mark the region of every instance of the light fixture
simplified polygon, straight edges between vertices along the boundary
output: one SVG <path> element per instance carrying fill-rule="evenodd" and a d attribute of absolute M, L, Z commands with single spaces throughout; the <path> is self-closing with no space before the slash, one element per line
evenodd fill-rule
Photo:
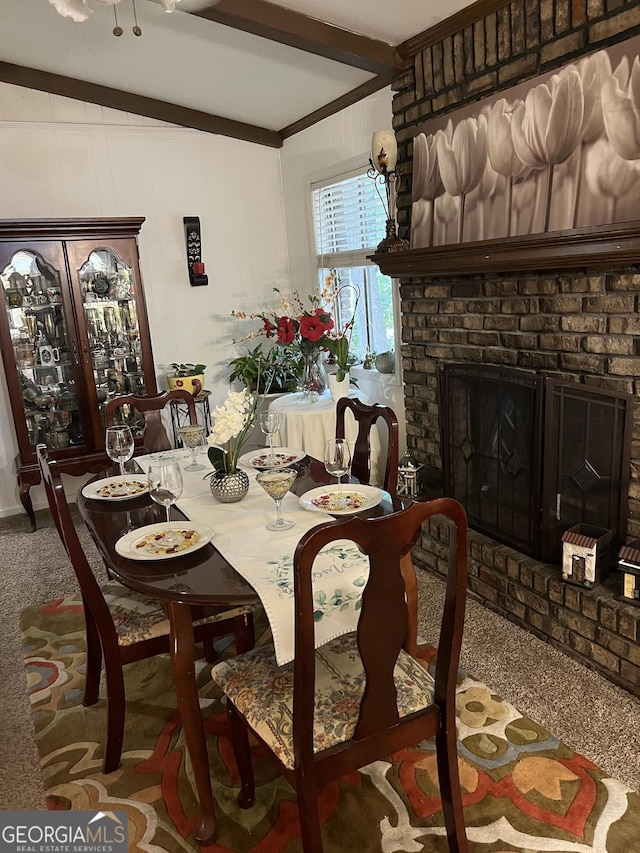
<path fill-rule="evenodd" d="M 409 249 L 409 243 L 398 236 L 395 215 L 396 205 L 397 185 L 405 168 L 397 165 L 397 145 L 394 131 L 375 131 L 372 138 L 371 155 L 369 160 L 370 166 L 366 173 L 375 183 L 376 189 L 385 209 L 387 217 L 385 238 L 378 244 L 376 252 L 393 252 Z M 385 193 L 384 198 L 380 190 L 380 186 L 384 186 Z"/>
<path fill-rule="evenodd" d="M 116 6 L 122 0 L 49 0 L 59 14 L 76 22 L 83 22 L 89 19 L 94 12 L 93 4 L 114 6 L 115 25 L 112 32 L 116 36 L 121 36 L 124 32 L 118 21 Z M 158 0 L 166 12 L 173 12 L 176 6 L 181 0 Z M 135 4 L 135 0 L 132 0 L 134 19 L 133 33 L 137 36 L 142 36 L 142 30 L 138 24 Z"/>

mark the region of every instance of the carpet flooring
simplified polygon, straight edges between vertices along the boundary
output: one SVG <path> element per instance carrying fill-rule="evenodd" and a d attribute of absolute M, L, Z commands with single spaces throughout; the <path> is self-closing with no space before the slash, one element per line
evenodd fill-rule
<path fill-rule="evenodd" d="M 635 789 L 640 789 L 640 702 L 626 692 L 473 601 L 469 599 L 461 664 L 476 678 L 487 684 L 504 698 L 602 768 L 608 774 Z M 38 530 L 32 534 L 24 514 L 0 520 L 0 550 L 4 592 L 0 598 L 0 639 L 4 653 L 0 657 L 0 714 L 4 724 L 0 729 L 0 809 L 44 808 L 45 798 L 24 674 L 18 613 L 24 608 L 76 593 L 75 579 L 47 510 L 38 511 Z M 419 574 L 420 634 L 425 641 L 438 644 L 433 611 L 442 599 L 443 587 L 441 580 L 423 573 Z M 101 563 L 85 531 L 82 539 L 98 570 Z"/>
<path fill-rule="evenodd" d="M 101 771 L 104 700 L 89 709 L 82 705 L 85 657 L 81 600 L 76 596 L 23 610 L 21 620 L 26 668 L 39 753 L 49 808 L 127 809 L 130 853 L 197 853 L 194 837 L 195 793 L 173 696 L 171 667 L 167 656 L 127 666 L 127 712 L 122 763 L 118 770 L 105 776 Z M 610 776 L 462 670 L 457 687 L 458 751 L 469 853 L 555 851 L 566 853 L 628 853 L 640 834 L 640 795 Z M 434 744 L 427 741 L 412 749 L 401 750 L 323 787 L 318 799 L 325 853 L 359 850 L 363 853 L 448 852 L 440 805 Z M 209 676 L 209 665 L 198 663 L 198 681 L 216 804 L 216 842 L 204 848 L 209 853 L 302 853 L 294 792 L 282 778 L 262 747 L 253 747 L 257 803 L 249 810 L 240 810 L 236 802 L 239 785 L 221 692 Z M 436 649 L 425 645 L 418 655 L 424 666 L 434 666 Z M 265 624 L 257 633 L 264 643 L 271 637 Z M 230 653 L 229 640 L 218 643 L 221 655 Z"/>

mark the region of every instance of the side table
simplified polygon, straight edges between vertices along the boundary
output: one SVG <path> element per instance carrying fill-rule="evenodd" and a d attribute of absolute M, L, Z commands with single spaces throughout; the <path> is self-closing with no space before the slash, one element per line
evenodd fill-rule
<path fill-rule="evenodd" d="M 174 446 L 179 447 L 181 443 L 178 437 L 177 431 L 179 427 L 190 423 L 189 416 L 189 410 L 187 404 L 179 400 L 171 400 L 170 403 L 171 418 L 174 442 Z M 195 403 L 198 423 L 205 426 L 208 434 L 211 429 L 211 422 L 209 402 L 210 391 L 204 389 L 195 398 Z"/>
<path fill-rule="evenodd" d="M 286 394 L 273 401 L 269 408 L 279 414 L 280 421 L 279 434 L 281 445 L 304 451 L 316 459 L 324 460 L 325 441 L 335 437 L 336 425 L 336 404 L 328 390 L 315 402 L 308 402 L 300 392 Z M 381 466 L 382 450 L 377 423 L 371 432 L 371 483 L 380 486 L 380 478 L 385 466 Z M 347 440 L 353 444 L 357 436 L 357 425 L 351 413 L 347 411 L 345 421 L 345 432 Z M 349 397 L 358 398 L 366 403 L 369 399 L 355 388 L 349 392 Z"/>

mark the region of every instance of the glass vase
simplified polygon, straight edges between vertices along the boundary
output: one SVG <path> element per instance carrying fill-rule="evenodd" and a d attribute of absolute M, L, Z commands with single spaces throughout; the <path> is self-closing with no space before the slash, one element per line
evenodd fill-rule
<path fill-rule="evenodd" d="M 301 389 L 305 399 L 313 400 L 326 391 L 328 383 L 322 352 L 318 352 L 303 355 L 303 368 L 301 382 Z"/>

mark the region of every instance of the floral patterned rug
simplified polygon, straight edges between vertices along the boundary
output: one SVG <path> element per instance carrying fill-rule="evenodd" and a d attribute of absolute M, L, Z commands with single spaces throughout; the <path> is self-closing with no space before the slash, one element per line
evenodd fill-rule
<path fill-rule="evenodd" d="M 129 817 L 130 850 L 175 853 L 199 850 L 192 835 L 196 812 L 194 789 L 175 706 L 169 657 L 129 664 L 126 670 L 127 704 L 125 740 L 121 768 L 108 775 L 101 774 L 104 699 L 91 709 L 82 707 L 84 683 L 84 635 L 81 603 L 75 597 L 24 610 L 21 618 L 26 671 L 48 804 L 51 809 L 127 809 Z M 612 778 L 462 671 L 458 687 L 459 757 L 470 853 L 628 853 L 637 849 L 640 836 L 640 795 Z M 425 742 L 418 748 L 400 752 L 326 786 L 319 795 L 325 853 L 427 851 L 446 853 L 433 744 Z M 198 671 L 202 709 L 208 738 L 218 824 L 217 842 L 203 849 L 212 853 L 301 853 L 295 796 L 265 754 L 256 746 L 256 805 L 246 812 L 236 807 L 237 778 L 223 705 L 209 677 L 210 667 L 202 661 Z M 425 646 L 420 654 L 426 665 L 432 664 L 436 650 Z"/>

